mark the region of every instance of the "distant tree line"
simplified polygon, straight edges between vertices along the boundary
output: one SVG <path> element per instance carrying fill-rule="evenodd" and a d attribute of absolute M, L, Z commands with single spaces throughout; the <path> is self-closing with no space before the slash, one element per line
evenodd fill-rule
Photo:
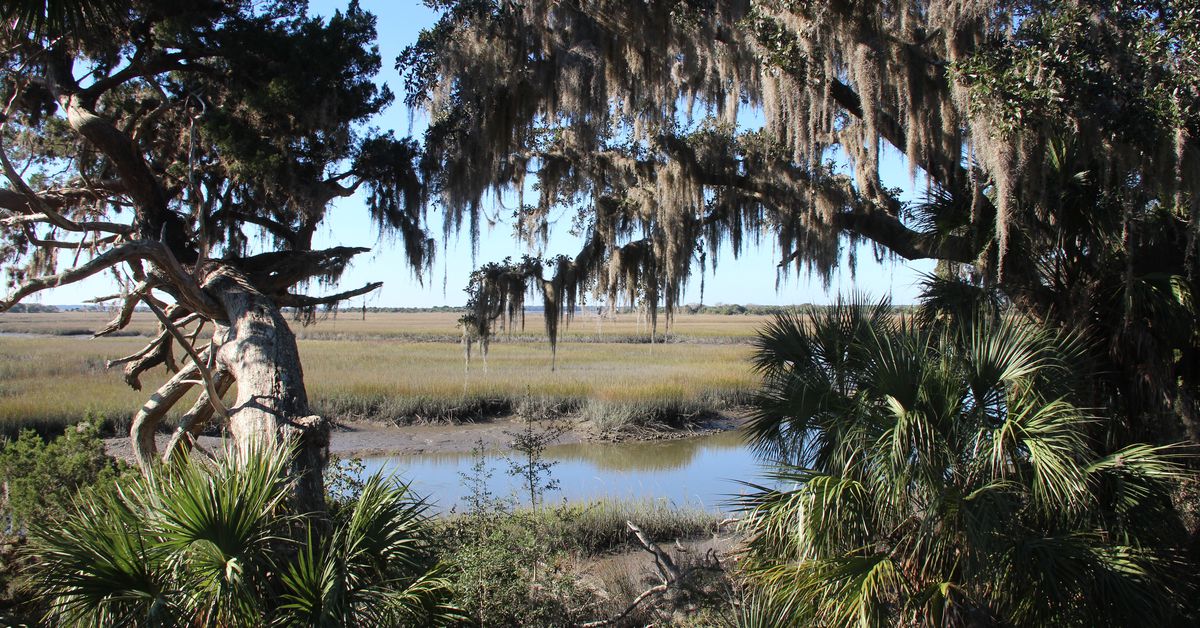
<path fill-rule="evenodd" d="M 57 306 L 51 305 L 35 304 L 37 303 L 27 304 L 22 303 L 15 305 L 7 311 L 14 313 L 57 313 L 61 311 Z"/>

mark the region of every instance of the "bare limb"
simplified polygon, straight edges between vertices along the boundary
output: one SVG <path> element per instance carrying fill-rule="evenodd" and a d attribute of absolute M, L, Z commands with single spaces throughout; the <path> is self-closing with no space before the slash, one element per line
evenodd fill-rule
<path fill-rule="evenodd" d="M 127 364 L 124 370 L 124 379 L 130 387 L 136 390 L 141 390 L 140 374 L 160 364 L 166 364 L 170 370 L 177 371 L 172 354 L 173 338 L 169 331 L 164 330 L 144 348 L 135 354 L 122 358 L 108 361 L 105 365 L 109 368 L 122 364 Z M 190 314 L 180 319 L 177 325 L 182 326 L 198 318 L 198 314 Z M 174 310 L 169 315 L 174 316 L 176 312 L 182 313 L 182 310 Z"/>
<path fill-rule="evenodd" d="M 17 288 L 8 298 L 0 302 L 0 312 L 6 311 L 25 297 L 40 291 L 80 281 L 123 261 L 151 257 L 162 247 L 158 243 L 134 242 L 116 247 L 98 255 L 82 265 L 54 275 L 49 275 L 31 279 Z"/>
<path fill-rule="evenodd" d="M 196 54 L 182 52 L 166 53 L 160 52 L 144 60 L 135 60 L 113 74 L 98 80 L 78 92 L 78 96 L 84 104 L 93 105 L 102 94 L 122 84 L 135 79 L 164 73 L 170 71 L 186 70 L 189 66 L 180 62 L 196 58 Z"/>
<path fill-rule="evenodd" d="M 155 261 L 161 270 L 165 272 L 170 280 L 166 283 L 177 292 L 172 295 L 194 312 L 203 313 L 210 318 L 219 318 L 224 314 L 220 307 L 203 290 L 193 275 L 185 270 L 168 246 L 160 244 Z"/>
<path fill-rule="evenodd" d="M 74 232 L 80 232 L 97 231 L 121 235 L 131 235 L 135 229 L 129 225 L 105 221 L 77 221 L 70 224 L 70 228 L 56 225 Z M 7 226 L 14 226 L 39 223 L 55 224 L 51 218 L 43 213 L 32 213 L 0 219 L 0 225 Z M 8 190 L 0 190 L 1 197 Z"/>
<path fill-rule="evenodd" d="M 159 423 L 165 414 L 194 386 L 188 380 L 194 378 L 198 371 L 197 365 L 194 363 L 182 369 L 160 387 L 139 410 L 131 424 L 131 442 L 135 459 L 143 469 L 148 469 L 157 458 L 155 436 Z"/>
<path fill-rule="evenodd" d="M 616 625 L 638 607 L 642 602 L 651 597 L 664 593 L 669 590 L 670 585 L 666 583 L 662 583 L 648 589 L 639 595 L 620 613 L 616 616 L 611 618 L 579 624 L 579 628 L 597 628 L 608 626 Z"/>
<path fill-rule="evenodd" d="M 209 393 L 205 389 L 193 405 L 181 418 L 177 427 L 165 449 L 163 456 L 163 463 L 169 462 L 172 457 L 186 453 L 191 448 L 197 446 L 196 440 L 200 435 L 214 414 L 214 405 L 210 402 Z M 234 380 L 231 373 L 223 367 L 218 367 L 213 373 L 218 394 L 224 395 L 231 386 Z M 208 357 L 212 357 L 211 350 Z"/>
<path fill-rule="evenodd" d="M 184 335 L 170 319 L 152 300 L 141 294 L 141 299 L 159 319 L 164 327 L 186 351 L 196 366 L 203 380 L 209 400 L 218 416 L 224 420 L 228 420 L 228 412 L 221 400 L 221 395 L 218 391 L 211 370 L 200 357 Z M 212 351 L 207 352 L 211 355 Z"/>
<path fill-rule="evenodd" d="M 2 137 L 0 137 L 0 163 L 6 176 L 14 188 L 19 191 L 21 195 L 25 197 L 28 206 L 34 208 L 43 214 L 55 225 L 71 231 L 80 231 L 76 224 L 57 212 L 42 200 L 28 185 L 12 165 L 2 144 Z"/>
<path fill-rule="evenodd" d="M 671 583 L 679 580 L 682 576 L 681 572 L 669 555 L 656 544 L 636 525 L 631 521 L 626 520 L 626 524 L 628 528 L 645 550 L 655 556 L 656 561 L 660 566 L 660 571 L 662 571 L 667 582 Z"/>
<path fill-rule="evenodd" d="M 118 236 L 114 235 L 107 236 L 103 238 L 93 238 L 90 240 L 71 241 L 47 240 L 36 237 L 36 235 L 31 234 L 28 238 L 30 243 L 36 246 L 49 248 L 78 249 L 84 248 L 93 249 L 96 247 L 110 245 L 116 243 Z"/>
<path fill-rule="evenodd" d="M 704 564 L 681 571 L 670 556 L 636 525 L 630 521 L 626 521 L 627 527 L 644 549 L 655 556 L 655 562 L 663 579 L 661 583 L 650 588 L 640 594 L 619 614 L 611 618 L 579 624 L 580 628 L 596 628 L 617 625 L 640 605 L 648 599 L 662 594 L 679 585 L 692 573 L 699 570 L 722 571 L 720 563 L 711 549 Z"/>
<path fill-rule="evenodd" d="M 342 271 L 353 257 L 371 249 L 362 247 L 339 247 L 314 251 L 277 251 L 256 255 L 237 261 L 236 266 L 260 292 L 270 295 L 286 290 L 297 283 L 313 277 L 333 275 Z"/>
<path fill-rule="evenodd" d="M 381 287 L 384 282 L 372 282 L 360 288 L 322 297 L 314 297 L 306 295 L 300 295 L 289 293 L 274 299 L 277 304 L 282 307 L 310 307 L 335 303 L 357 296 L 371 292 Z"/>
<path fill-rule="evenodd" d="M 124 295 L 124 301 L 117 316 L 104 327 L 93 334 L 93 337 L 101 337 L 112 333 L 127 326 L 132 318 L 136 305 L 144 294 L 153 288 L 155 283 L 148 280 L 139 283 L 128 295 Z"/>
<path fill-rule="evenodd" d="M 230 218 L 256 225 L 263 228 L 274 236 L 294 246 L 298 243 L 297 232 L 287 225 L 274 219 L 251 212 L 245 212 L 233 207 L 229 207 L 218 210 L 212 218 L 219 221 L 225 218 Z"/>

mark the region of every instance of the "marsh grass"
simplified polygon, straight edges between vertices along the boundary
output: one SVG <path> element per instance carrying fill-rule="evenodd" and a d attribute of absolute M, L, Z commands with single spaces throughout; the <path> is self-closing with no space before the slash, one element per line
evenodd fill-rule
<path fill-rule="evenodd" d="M 389 339 L 436 342 L 458 342 L 462 336 L 457 324 L 460 312 L 368 312 L 365 320 L 358 311 L 346 310 L 335 316 L 328 314 L 308 326 L 290 323 L 298 338 L 317 340 Z M 704 342 L 748 342 L 758 328 L 770 320 L 769 316 L 755 315 L 687 314 L 680 312 L 669 329 L 661 320 L 655 343 Z M 54 313 L 0 313 L 0 333 L 60 335 L 89 335 L 113 319 L 113 313 L 94 311 L 66 311 Z M 649 343 L 649 326 L 634 313 L 598 316 L 594 308 L 578 313 L 560 335 L 564 342 Z M 541 313 L 528 313 L 523 330 L 518 324 L 511 329 L 497 330 L 495 342 L 544 342 L 546 337 Z M 153 314 L 138 311 L 122 334 L 147 336 L 155 334 L 157 326 Z"/>
<path fill-rule="evenodd" d="M 103 433 L 110 434 L 127 429 L 133 413 L 166 378 L 165 369 L 158 369 L 142 378 L 143 391 L 134 391 L 125 384 L 119 370 L 106 370 L 106 360 L 126 355 L 140 349 L 144 339 L 128 338 L 106 338 L 86 340 L 61 337 L 0 336 L 0 433 L 11 436 L 26 426 L 47 435 L 61 432 L 64 425 L 75 423 L 90 413 L 99 422 Z M 179 404 L 185 409 L 192 402 L 190 397 Z M 182 409 L 170 416 L 171 422 Z"/>
<path fill-rule="evenodd" d="M 548 414 L 592 419 L 603 430 L 679 427 L 742 402 L 756 384 L 746 360 L 751 347 L 739 344 L 675 344 L 565 343 L 559 347 L 557 369 L 551 372 L 549 347 L 536 342 L 493 345 L 486 371 L 477 359 L 466 372 L 461 345 L 447 342 L 404 342 L 381 337 L 368 340 L 299 340 L 309 398 L 316 411 L 338 420 L 370 420 L 402 425 L 420 422 L 448 423 L 478 421 L 516 412 L 520 403 L 541 405 Z M 104 361 L 135 352 L 143 346 L 145 338 L 84 339 L 46 335 L 36 336 L 0 335 L 0 433 L 14 434 L 22 426 L 53 434 L 88 413 L 104 419 L 105 432 L 123 431 L 138 408 L 168 376 L 164 368 L 144 375 L 142 392 L 126 386 L 118 369 L 106 370 Z M 164 428 L 190 405 L 191 398 L 179 403 Z"/>
<path fill-rule="evenodd" d="M 551 538 L 562 544 L 563 549 L 586 556 L 593 556 L 619 548 L 635 546 L 625 521 L 633 521 L 655 542 L 661 543 L 710 537 L 720 532 L 723 515 L 695 508 L 680 508 L 664 499 L 650 500 L 603 500 L 563 505 L 553 509 L 544 509 L 535 515 L 546 519 L 547 528 L 552 531 Z"/>
<path fill-rule="evenodd" d="M 461 348 L 445 343 L 330 341 L 301 341 L 301 348 L 310 395 L 318 411 L 335 417 L 400 423 L 477 421 L 516 412 L 520 403 L 540 405 L 537 414 L 554 416 L 577 415 L 594 421 L 603 430 L 637 427 L 681 427 L 744 401 L 755 383 L 745 360 L 750 348 L 733 345 L 657 345 L 583 344 L 560 347 L 558 368 L 551 372 L 549 348 L 528 343 L 493 347 L 486 372 L 478 361 L 465 373 Z"/>

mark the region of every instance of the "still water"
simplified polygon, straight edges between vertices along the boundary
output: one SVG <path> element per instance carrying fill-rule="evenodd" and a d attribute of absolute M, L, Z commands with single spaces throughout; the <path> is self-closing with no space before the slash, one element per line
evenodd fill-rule
<path fill-rule="evenodd" d="M 605 498 L 625 500 L 663 500 L 675 506 L 701 508 L 711 511 L 729 511 L 729 501 L 747 490 L 736 480 L 761 481 L 762 468 L 752 451 L 744 444 L 740 432 L 727 432 L 714 435 L 672 441 L 574 444 L 553 446 L 547 449 L 546 457 L 555 463 L 551 472 L 560 489 L 546 495 L 547 503 Z M 436 453 L 365 459 L 366 473 L 370 474 L 382 468 L 411 483 L 416 493 L 428 496 L 436 511 L 445 512 L 461 505 L 467 490 L 462 475 L 470 473 L 473 462 L 471 453 Z M 491 472 L 490 491 L 498 497 L 521 496 L 518 480 L 508 473 L 508 464 L 500 452 L 489 452 L 485 463 Z"/>

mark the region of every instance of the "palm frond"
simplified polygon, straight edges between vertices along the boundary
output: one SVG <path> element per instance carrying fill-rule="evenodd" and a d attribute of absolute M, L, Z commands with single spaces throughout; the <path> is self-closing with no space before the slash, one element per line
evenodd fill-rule
<path fill-rule="evenodd" d="M 0 5 L 0 20 L 4 28 L 16 33 L 28 33 L 36 39 L 45 37 L 50 38 L 113 27 L 123 22 L 134 5 L 128 0 L 8 0 Z"/>

